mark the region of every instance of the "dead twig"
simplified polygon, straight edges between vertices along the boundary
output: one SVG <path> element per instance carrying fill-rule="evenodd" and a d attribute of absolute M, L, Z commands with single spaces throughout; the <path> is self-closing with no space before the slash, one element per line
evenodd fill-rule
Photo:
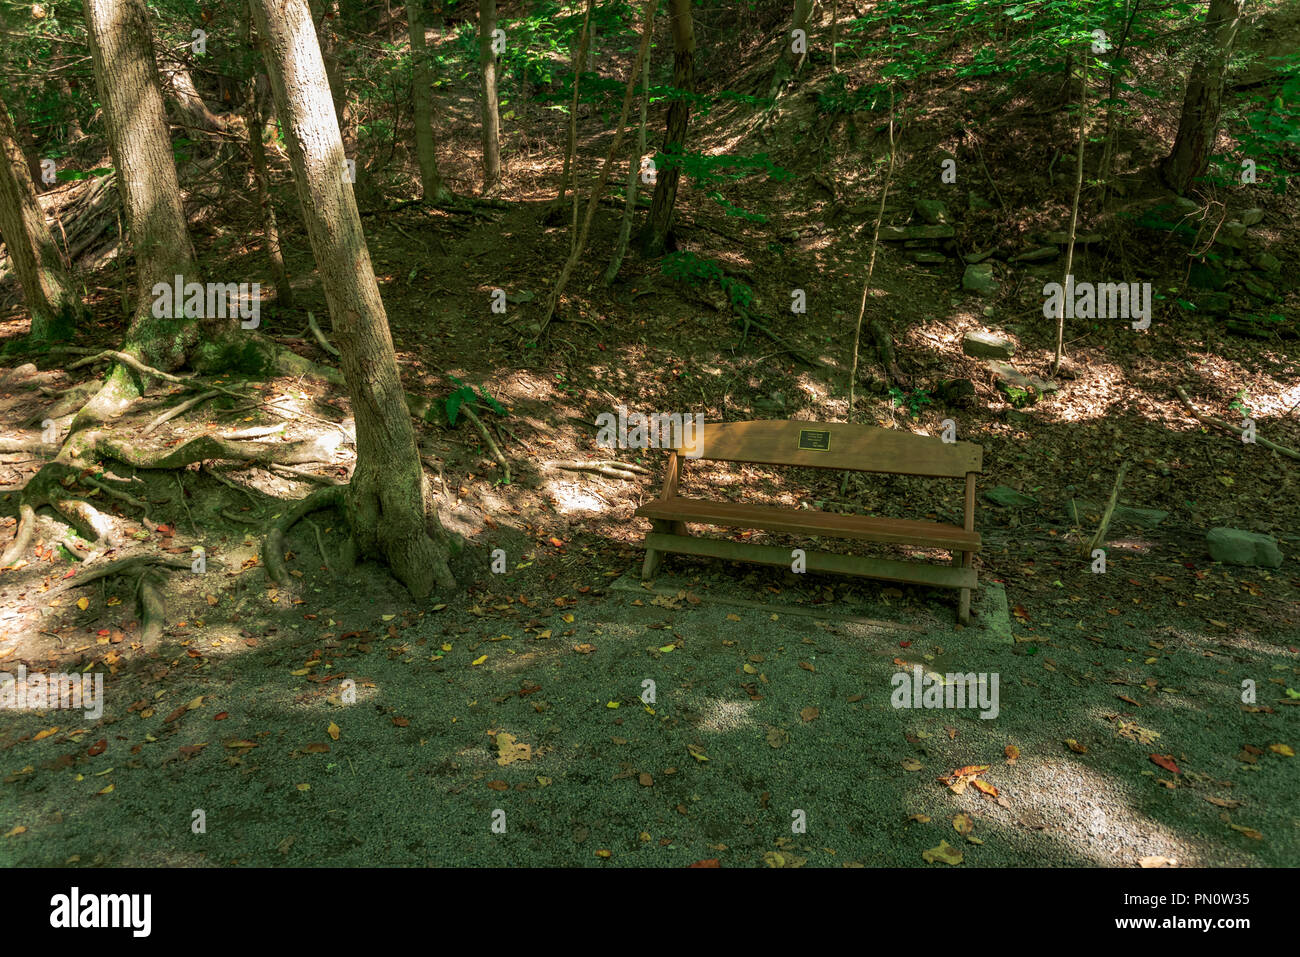
<path fill-rule="evenodd" d="M 1203 424 L 1215 426 L 1232 432 L 1238 435 L 1244 435 L 1246 430 L 1224 421 L 1204 415 L 1196 410 L 1187 394 L 1181 386 L 1175 386 L 1174 389 L 1182 403 L 1195 418 Z M 1256 435 L 1254 443 L 1300 461 L 1300 452 L 1278 445 Z"/>

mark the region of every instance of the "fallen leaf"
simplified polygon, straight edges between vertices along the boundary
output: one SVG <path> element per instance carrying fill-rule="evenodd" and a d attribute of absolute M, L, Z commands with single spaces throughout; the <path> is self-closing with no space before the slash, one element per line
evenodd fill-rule
<path fill-rule="evenodd" d="M 964 837 L 972 832 L 974 826 L 969 816 L 963 812 L 958 814 L 953 818 L 952 823 L 955 831 Z"/>
<path fill-rule="evenodd" d="M 962 863 L 964 855 L 962 851 L 949 845 L 945 840 L 941 840 L 939 845 L 923 852 L 923 859 L 928 863 L 941 862 L 954 865 Z"/>
<path fill-rule="evenodd" d="M 339 726 L 331 721 L 327 728 L 327 733 L 332 740 L 337 741 L 339 740 L 340 730 Z"/>
<path fill-rule="evenodd" d="M 1071 750 L 1077 753 L 1087 753 L 1088 749 L 1087 746 L 1081 744 L 1074 739 L 1067 739 L 1063 742 Z"/>
<path fill-rule="evenodd" d="M 1015 764 L 1020 756 L 1020 752 L 1017 746 L 1008 744 L 1003 751 L 1007 759 L 1006 762 L 1009 765 Z"/>
<path fill-rule="evenodd" d="M 1172 757 L 1158 754 L 1150 754 L 1150 760 L 1158 766 L 1176 775 L 1178 775 L 1182 773 Z"/>
<path fill-rule="evenodd" d="M 804 722 L 811 722 L 815 720 L 819 717 L 820 712 L 817 707 L 810 706 L 803 708 L 800 712 L 800 716 Z"/>

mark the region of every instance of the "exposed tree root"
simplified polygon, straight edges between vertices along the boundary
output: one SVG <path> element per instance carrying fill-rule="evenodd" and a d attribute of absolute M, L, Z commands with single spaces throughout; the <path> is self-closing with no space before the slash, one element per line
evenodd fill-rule
<path fill-rule="evenodd" d="M 156 642 L 161 636 L 166 616 L 166 601 L 162 585 L 164 580 L 156 570 L 149 569 L 141 573 L 137 587 L 137 596 L 141 626 L 141 642 L 147 647 Z"/>
<path fill-rule="evenodd" d="M 287 582 L 288 576 L 284 558 L 284 538 L 290 528 L 305 516 L 313 512 L 330 508 L 338 508 L 346 511 L 347 497 L 347 486 L 318 488 L 296 504 L 274 523 L 265 540 L 263 551 L 263 563 L 270 578 L 281 585 Z"/>
<path fill-rule="evenodd" d="M 203 402 L 220 394 L 217 390 L 208 390 L 197 396 L 183 402 L 165 412 L 150 422 L 140 434 L 144 436 L 151 435 L 155 430 L 168 421 L 181 415 Z"/>
<path fill-rule="evenodd" d="M 0 567 L 7 567 L 14 564 L 23 555 L 30 544 L 34 535 L 36 520 L 34 506 L 23 502 L 20 506 L 20 514 L 15 536 L 0 558 Z"/>
<path fill-rule="evenodd" d="M 113 360 L 129 367 L 141 375 L 156 378 L 192 389 L 208 389 L 240 399 L 249 399 L 253 396 L 213 384 L 205 383 L 192 377 L 184 377 L 176 376 L 147 365 L 129 353 L 115 350 L 104 350 L 94 355 L 85 357 L 67 366 L 69 371 L 80 367 L 97 363 L 102 361 Z"/>

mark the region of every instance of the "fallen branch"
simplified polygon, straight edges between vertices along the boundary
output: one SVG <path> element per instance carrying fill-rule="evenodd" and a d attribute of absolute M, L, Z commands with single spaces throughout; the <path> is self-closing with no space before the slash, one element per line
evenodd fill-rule
<path fill-rule="evenodd" d="M 633 480 L 639 474 L 650 475 L 650 471 L 642 466 L 610 460 L 598 461 L 550 461 L 543 464 L 547 466 L 571 471 L 596 473 L 606 477 L 625 480 Z"/>
<path fill-rule="evenodd" d="M 1174 389 L 1182 403 L 1195 418 L 1204 424 L 1211 425 L 1230 431 L 1240 436 L 1244 434 L 1245 430 L 1222 420 L 1203 415 L 1194 408 L 1189 397 L 1182 387 L 1175 385 Z M 1257 436 L 1254 443 L 1300 461 L 1300 452 L 1273 443 Z"/>
<path fill-rule="evenodd" d="M 339 350 L 330 343 L 323 333 L 316 320 L 313 312 L 309 311 L 307 312 L 309 328 L 316 340 L 324 351 L 336 357 L 342 356 Z"/>
<path fill-rule="evenodd" d="M 1094 551 L 1104 544 L 1106 534 L 1113 515 L 1124 479 L 1131 465 L 1130 461 L 1125 461 L 1118 470 L 1113 487 L 1096 533 L 1083 550 L 1085 557 L 1090 557 Z"/>
<path fill-rule="evenodd" d="M 511 483 L 511 474 L 509 464 L 481 420 L 468 405 L 462 405 L 461 409 L 466 415 L 477 427 L 497 463 L 502 467 L 504 474 L 504 480 L 507 485 Z"/>

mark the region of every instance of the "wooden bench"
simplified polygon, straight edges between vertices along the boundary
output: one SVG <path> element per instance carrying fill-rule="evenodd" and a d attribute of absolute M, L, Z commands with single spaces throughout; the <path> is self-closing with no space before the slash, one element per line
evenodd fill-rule
<path fill-rule="evenodd" d="M 792 566 L 790 549 L 689 535 L 686 524 L 693 523 L 938 548 L 952 552 L 952 566 L 806 551 L 806 570 L 852 575 L 960 590 L 959 621 L 969 623 L 970 593 L 979 584 L 971 559 L 982 543 L 974 525 L 976 475 L 982 471 L 982 447 L 970 442 L 950 442 L 897 430 L 848 424 L 793 421 L 752 421 L 702 425 L 691 444 L 672 449 L 661 495 L 637 509 L 635 515 L 651 520 L 652 530 L 647 536 L 643 579 L 655 576 L 665 552 Z M 685 459 L 693 456 L 707 460 L 946 478 L 965 478 L 964 521 L 962 526 L 926 521 L 879 518 L 773 506 L 744 504 L 679 497 L 677 491 Z"/>

